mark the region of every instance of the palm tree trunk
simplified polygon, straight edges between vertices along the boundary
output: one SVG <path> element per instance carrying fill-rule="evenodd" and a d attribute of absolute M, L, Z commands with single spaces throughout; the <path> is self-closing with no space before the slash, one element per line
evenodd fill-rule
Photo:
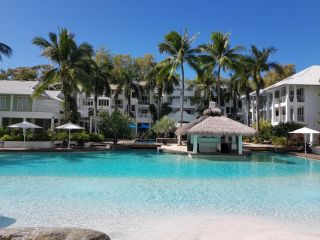
<path fill-rule="evenodd" d="M 130 116 L 131 116 L 130 112 L 131 114 L 131 90 L 128 96 L 128 103 L 127 112 L 129 115 Z"/>
<path fill-rule="evenodd" d="M 97 100 L 98 98 L 96 93 L 94 96 L 94 132 L 97 133 Z"/>
<path fill-rule="evenodd" d="M 160 117 L 161 108 L 162 94 L 162 88 L 159 88 L 158 91 L 158 114 L 157 118 L 159 121 Z"/>
<path fill-rule="evenodd" d="M 67 92 L 65 88 L 63 87 L 62 86 L 62 91 L 64 98 L 64 104 L 63 102 L 64 106 L 64 119 L 65 121 L 69 120 L 67 118 L 67 113 L 68 109 L 66 108 L 68 108 L 67 99 Z"/>
<path fill-rule="evenodd" d="M 184 65 L 183 60 L 181 66 L 182 79 L 182 83 L 181 98 L 180 115 L 180 127 L 182 126 L 183 122 L 183 118 L 184 102 Z M 182 145 L 181 137 L 179 139 L 179 143 L 177 144 Z"/>
<path fill-rule="evenodd" d="M 260 119 L 259 112 L 260 108 L 259 103 L 260 102 L 259 98 L 259 94 L 260 90 L 259 92 L 260 89 L 257 89 L 256 94 L 256 130 L 259 131 L 259 124 L 260 122 L 259 119 L 260 121 L 259 117 Z"/>
<path fill-rule="evenodd" d="M 236 119 L 237 115 L 237 95 L 235 94 L 233 98 L 233 102 L 234 114 L 234 119 Z"/>
<path fill-rule="evenodd" d="M 250 104 L 251 106 L 250 101 L 250 93 L 248 90 L 246 93 L 246 98 L 247 112 L 246 119 L 247 117 L 247 123 L 248 127 L 250 125 L 249 122 L 250 108 Z"/>
<path fill-rule="evenodd" d="M 218 104 L 217 102 L 218 107 L 221 107 L 220 91 L 220 78 L 221 66 L 218 67 L 217 76 L 217 98 Z"/>

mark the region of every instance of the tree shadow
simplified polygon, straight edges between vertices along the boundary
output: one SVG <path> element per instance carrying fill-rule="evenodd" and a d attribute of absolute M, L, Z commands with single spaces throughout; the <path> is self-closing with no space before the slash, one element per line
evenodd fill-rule
<path fill-rule="evenodd" d="M 0 214 L 0 228 L 4 228 L 9 226 L 15 223 L 17 221 L 13 218 L 2 216 Z"/>

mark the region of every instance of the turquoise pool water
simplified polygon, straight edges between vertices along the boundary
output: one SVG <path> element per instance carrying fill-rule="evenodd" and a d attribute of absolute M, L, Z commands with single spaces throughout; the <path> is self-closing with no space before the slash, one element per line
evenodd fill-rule
<path fill-rule="evenodd" d="M 177 215 L 185 212 L 240 215 L 265 217 L 314 227 L 320 225 L 320 162 L 291 156 L 267 153 L 256 153 L 247 158 L 197 158 L 191 159 L 186 156 L 174 155 L 141 150 L 137 151 L 99 152 L 93 153 L 0 153 L 0 227 L 13 226 L 89 226 L 98 228 L 103 224 L 107 224 L 116 237 L 117 232 L 128 231 L 128 224 L 133 227 L 139 216 L 164 216 Z"/>

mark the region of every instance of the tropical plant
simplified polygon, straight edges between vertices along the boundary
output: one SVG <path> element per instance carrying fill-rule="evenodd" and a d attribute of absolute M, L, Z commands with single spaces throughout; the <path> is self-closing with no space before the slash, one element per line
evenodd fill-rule
<path fill-rule="evenodd" d="M 161 66 L 159 65 L 155 67 L 154 68 L 152 72 L 150 72 L 149 82 L 148 80 L 147 85 L 147 89 L 152 90 L 155 92 L 156 97 L 155 97 L 157 104 L 157 119 L 161 119 L 161 110 L 163 94 L 169 94 L 173 93 L 174 89 L 174 87 L 179 85 L 179 78 L 177 74 L 175 74 L 171 75 L 170 70 L 172 70 L 168 67 L 163 65 Z"/>
<path fill-rule="evenodd" d="M 195 89 L 193 100 L 198 106 L 198 112 L 202 113 L 204 110 L 208 108 L 209 104 L 213 99 L 213 89 L 216 83 L 216 81 L 215 77 L 212 73 L 211 69 L 200 63 L 198 68 L 197 71 L 197 76 L 195 80 L 191 81 L 188 82 L 189 87 Z"/>
<path fill-rule="evenodd" d="M 12 50 L 9 46 L 1 42 L 0 43 L 0 61 L 2 61 L 2 55 L 8 57 L 10 57 L 11 56 L 13 51 Z"/>
<path fill-rule="evenodd" d="M 104 134 L 105 137 L 112 137 L 115 144 L 117 143 L 119 138 L 127 137 L 130 136 L 131 131 L 129 127 L 129 125 L 131 121 L 130 116 L 127 114 L 122 113 L 118 110 L 116 110 L 110 115 L 105 112 L 100 112 L 99 114 L 100 122 L 99 127 L 100 131 Z"/>
<path fill-rule="evenodd" d="M 229 69 L 233 69 L 235 64 L 239 61 L 240 56 L 240 52 L 244 49 L 242 46 L 236 46 L 232 48 L 230 41 L 230 33 L 214 32 L 211 35 L 211 43 L 201 46 L 202 50 L 207 53 L 207 56 L 202 58 L 205 64 L 209 66 L 213 73 L 216 68 L 217 74 L 217 79 L 216 81 L 218 106 L 221 106 L 221 70 L 226 71 Z"/>
<path fill-rule="evenodd" d="M 237 115 L 238 104 L 238 100 L 240 96 L 240 79 L 237 73 L 234 73 L 226 83 L 227 89 L 226 87 L 226 91 L 224 94 L 225 100 L 230 101 L 232 101 L 233 107 L 233 118 L 236 119 Z"/>
<path fill-rule="evenodd" d="M 159 135 L 163 136 L 164 138 L 171 130 L 172 132 L 175 128 L 175 124 L 174 120 L 171 119 L 166 116 L 157 121 L 152 128 L 153 131 Z"/>
<path fill-rule="evenodd" d="M 89 80 L 90 78 L 88 73 L 93 52 L 92 46 L 87 43 L 83 43 L 79 45 L 76 44 L 74 34 L 70 33 L 67 29 L 64 28 L 59 30 L 58 34 L 51 32 L 49 34 L 49 41 L 41 37 L 37 37 L 33 39 L 33 44 L 40 47 L 42 50 L 42 55 L 48 59 L 54 64 L 53 68 L 45 72 L 41 82 L 35 90 L 34 96 L 38 96 L 52 84 L 59 83 L 61 86 L 61 90 L 65 98 L 76 93 L 79 89 L 79 85 L 85 89 L 89 88 L 90 83 Z M 67 113 L 69 109 L 67 107 L 67 101 L 64 101 L 64 114 L 65 120 L 68 120 Z"/>
<path fill-rule="evenodd" d="M 253 84 L 251 80 L 251 74 L 250 65 L 247 58 L 243 56 L 237 64 L 236 71 L 240 81 L 239 85 L 240 83 L 239 89 L 240 87 L 240 92 L 245 95 L 246 101 L 247 114 L 246 115 L 246 121 L 249 126 L 250 107 L 251 103 L 250 94 L 253 90 Z"/>
<path fill-rule="evenodd" d="M 91 82 L 90 87 L 86 89 L 87 93 L 93 95 L 94 105 L 94 125 L 95 133 L 97 130 L 97 116 L 98 108 L 97 110 L 98 100 L 98 96 L 104 95 L 109 97 L 111 92 L 110 85 L 113 78 L 112 73 L 113 68 L 112 57 L 110 53 L 105 50 L 106 49 L 101 48 L 101 49 L 97 51 L 95 55 L 91 64 L 90 77 Z"/>
<path fill-rule="evenodd" d="M 273 62 L 269 60 L 270 56 L 276 52 L 276 49 L 272 47 L 268 48 L 264 48 L 260 51 L 255 45 L 251 46 L 251 55 L 247 60 L 250 67 L 249 67 L 253 82 L 255 87 L 256 101 L 256 128 L 258 132 L 259 130 L 259 126 L 260 114 L 259 116 L 260 108 L 260 93 L 261 89 L 263 89 L 265 85 L 264 79 L 262 76 L 262 74 L 267 72 L 271 70 L 275 70 L 280 73 L 284 72 L 283 71 L 281 65 L 275 62 Z"/>
<path fill-rule="evenodd" d="M 184 70 L 185 64 L 189 65 L 191 68 L 195 69 L 197 68 L 198 56 L 202 50 L 199 48 L 192 48 L 192 44 L 195 40 L 197 38 L 197 34 L 189 37 L 187 28 L 182 35 L 175 31 L 171 31 L 164 37 L 164 41 L 158 45 L 160 53 L 165 53 L 169 56 L 167 58 L 158 64 L 160 66 L 164 68 L 170 68 L 170 76 L 171 78 L 179 67 L 181 70 L 181 83 L 182 81 L 181 90 L 180 123 L 181 127 L 183 122 L 184 97 L 185 83 L 185 74 Z M 181 144 L 181 141 L 178 143 Z"/>
<path fill-rule="evenodd" d="M 117 84 L 117 88 L 115 96 L 116 99 L 122 92 L 128 102 L 127 109 L 127 113 L 131 116 L 132 116 L 131 109 L 131 99 L 133 91 L 135 93 L 137 97 L 139 96 L 141 91 L 141 87 L 139 83 L 139 80 L 135 65 L 134 60 L 130 55 L 116 55 L 114 58 L 114 63 L 113 74 L 114 78 L 113 83 Z"/>
<path fill-rule="evenodd" d="M 279 73 L 278 71 L 273 70 L 266 73 L 264 77 L 265 84 L 265 88 L 266 87 L 270 86 L 282 80 L 295 74 L 296 72 L 295 65 L 293 64 L 285 64 L 287 65 L 282 65 L 281 64 L 283 73 Z"/>

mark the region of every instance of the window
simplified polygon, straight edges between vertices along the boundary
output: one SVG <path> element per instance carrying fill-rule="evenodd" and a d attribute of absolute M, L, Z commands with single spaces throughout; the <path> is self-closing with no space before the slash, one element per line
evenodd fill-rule
<path fill-rule="evenodd" d="M 294 90 L 292 89 L 291 88 L 289 94 L 290 102 L 293 102 L 294 100 Z"/>
<path fill-rule="evenodd" d="M 98 100 L 99 107 L 100 106 L 108 106 L 109 105 L 109 101 L 106 99 L 102 99 Z"/>
<path fill-rule="evenodd" d="M 84 100 L 83 103 L 84 106 L 93 106 L 93 100 L 86 99 L 88 100 Z"/>
<path fill-rule="evenodd" d="M 7 105 L 5 104 L 7 104 L 6 101 L 6 96 L 0 96 L 0 109 L 4 110 L 4 108 L 5 110 Z"/>
<path fill-rule="evenodd" d="M 23 111 L 28 109 L 28 97 L 26 96 L 18 96 L 17 99 L 17 110 Z"/>
<path fill-rule="evenodd" d="M 135 105 L 131 105 L 131 111 L 134 112 L 135 110 Z"/>
<path fill-rule="evenodd" d="M 297 116 L 298 122 L 304 122 L 304 107 L 299 107 L 297 110 L 298 115 Z"/>
<path fill-rule="evenodd" d="M 297 101 L 300 102 L 304 102 L 304 88 L 301 88 L 297 89 Z"/>

